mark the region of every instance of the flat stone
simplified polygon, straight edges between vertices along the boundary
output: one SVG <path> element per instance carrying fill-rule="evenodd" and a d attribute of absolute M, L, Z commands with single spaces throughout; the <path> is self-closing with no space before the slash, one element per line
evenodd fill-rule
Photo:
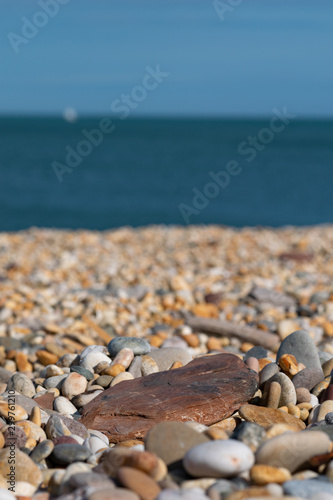
<path fill-rule="evenodd" d="M 145 439 L 145 449 L 148 451 L 153 452 L 165 462 L 167 466 L 182 460 L 187 451 L 199 444 L 210 441 L 207 436 L 192 429 L 184 423 L 178 422 L 161 422 L 153 427 L 148 433 Z"/>
<path fill-rule="evenodd" d="M 147 340 L 141 338 L 131 337 L 118 337 L 111 340 L 108 345 L 108 350 L 111 357 L 115 357 L 122 349 L 127 348 L 131 349 L 135 355 L 143 355 L 148 353 L 151 351 L 151 347 Z"/>
<path fill-rule="evenodd" d="M 8 382 L 6 391 L 11 391 L 13 390 L 28 397 L 32 398 L 35 394 L 36 393 L 35 388 L 32 382 L 27 376 L 22 373 L 14 373 Z"/>
<path fill-rule="evenodd" d="M 54 393 L 50 392 L 51 393 L 46 393 L 38 397 L 34 398 L 35 403 L 45 410 L 52 410 L 55 397 Z"/>
<path fill-rule="evenodd" d="M 86 427 L 80 422 L 76 420 L 72 419 L 69 418 L 64 415 L 59 414 L 59 417 L 61 420 L 73 435 L 76 435 L 84 439 L 88 438 L 89 437 L 89 433 Z"/>
<path fill-rule="evenodd" d="M 117 442 L 129 439 L 142 438 L 156 423 L 169 420 L 174 421 L 185 421 L 192 420 L 206 425 L 210 425 L 228 417 L 243 404 L 249 400 L 257 390 L 257 375 L 247 367 L 238 357 L 231 354 L 220 354 L 197 358 L 183 368 L 157 373 L 144 377 L 127 381 L 126 385 L 121 383 L 108 389 L 98 396 L 82 410 L 82 416 L 80 420 L 87 428 L 101 430 L 107 434 L 111 442 Z"/>
<path fill-rule="evenodd" d="M 89 392 L 84 393 L 74 397 L 72 401 L 74 405 L 78 408 L 85 406 L 98 396 L 99 394 L 103 393 L 103 392 L 102 388 L 101 390 L 97 390 Z"/>
<path fill-rule="evenodd" d="M 322 370 L 317 368 L 305 368 L 299 372 L 293 377 L 292 382 L 296 389 L 301 388 L 305 388 L 310 391 L 319 383 L 324 380 L 324 375 Z"/>
<path fill-rule="evenodd" d="M 91 451 L 84 446 L 77 444 L 60 444 L 55 446 L 50 457 L 53 462 L 58 465 L 66 465 L 70 464 L 74 462 L 85 462 L 91 455 Z"/>
<path fill-rule="evenodd" d="M 266 428 L 273 424 L 278 423 L 284 423 L 292 426 L 301 430 L 306 427 L 304 423 L 299 419 L 281 410 L 277 409 L 262 407 L 248 404 L 242 406 L 239 410 L 239 415 L 247 421 L 256 423 L 262 427 Z"/>
<path fill-rule="evenodd" d="M 95 382 L 96 384 L 101 386 L 101 387 L 105 388 L 109 387 L 111 383 L 114 378 L 115 377 L 113 377 L 109 375 L 103 375 L 99 377 L 98 377 Z"/>
<path fill-rule="evenodd" d="M 88 370 L 81 366 L 72 366 L 69 371 L 78 373 L 83 376 L 89 381 L 94 379 L 94 373 L 89 370 Z"/>
<path fill-rule="evenodd" d="M 20 450 L 16 449 L 15 452 L 15 481 L 17 482 L 22 481 L 27 482 L 37 487 L 42 481 L 42 472 L 34 462 L 33 460 Z M 5 448 L 0 451 L 0 475 L 6 478 L 10 475 L 11 471 L 10 448 Z"/>
<path fill-rule="evenodd" d="M 153 350 L 149 353 L 149 358 L 153 359 L 156 363 L 160 371 L 169 370 L 175 362 L 180 361 L 184 367 L 186 365 L 193 359 L 191 354 L 186 350 L 181 348 L 175 347 L 164 347 L 159 349 Z M 143 360 L 146 358 L 143 356 Z"/>
<path fill-rule="evenodd" d="M 231 440 L 216 440 L 201 444 L 196 446 L 187 452 L 184 458 L 183 463 L 185 470 L 191 475 L 195 477 L 215 477 L 220 478 L 233 476 L 250 469 L 254 464 L 254 455 L 250 448 L 240 441 Z"/>
<path fill-rule="evenodd" d="M 296 359 L 298 363 L 304 364 L 306 368 L 314 368 L 321 369 L 321 365 L 317 349 L 311 337 L 307 332 L 302 330 L 298 330 L 287 336 L 281 343 L 276 357 L 277 363 L 283 354 L 292 354 Z"/>
<path fill-rule="evenodd" d="M 289 432 L 282 434 L 270 439 L 262 444 L 259 448 L 256 455 L 256 463 L 261 464 L 270 465 L 276 467 L 283 467 L 287 469 L 292 473 L 314 456 L 328 453 L 331 446 L 331 442 L 329 437 L 323 433 L 318 433 L 314 434 L 309 431 L 303 432 Z"/>
<path fill-rule="evenodd" d="M 155 500 L 161 491 L 161 489 L 155 481 L 150 477 L 146 474 L 136 469 L 129 467 L 119 467 L 117 474 L 117 478 L 122 485 L 138 494 L 142 500 Z"/>
<path fill-rule="evenodd" d="M 312 497 L 319 499 L 319 494 L 324 493 L 329 494 L 333 496 L 333 485 L 331 482 L 327 481 L 312 479 L 306 480 L 294 480 L 288 481 L 283 484 L 284 494 L 304 499 L 309 499 Z"/>

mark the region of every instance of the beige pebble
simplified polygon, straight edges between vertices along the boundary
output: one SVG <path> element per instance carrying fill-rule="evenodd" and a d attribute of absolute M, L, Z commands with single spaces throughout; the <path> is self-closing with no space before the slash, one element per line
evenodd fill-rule
<path fill-rule="evenodd" d="M 241 419 L 233 417 L 229 417 L 210 426 L 208 427 L 213 428 L 215 428 L 216 427 L 223 430 L 228 431 L 233 431 L 236 427 L 237 423 L 241 423 Z"/>
<path fill-rule="evenodd" d="M 134 358 L 134 354 L 132 350 L 128 348 L 122 348 L 118 353 L 113 360 L 111 366 L 114 365 L 118 364 L 122 365 L 125 369 L 126 370 L 130 365 Z"/>
<path fill-rule="evenodd" d="M 278 408 L 278 409 L 287 413 L 290 413 L 288 411 L 288 407 L 286 406 L 282 406 Z"/>
<path fill-rule="evenodd" d="M 64 373 L 63 369 L 58 366 L 54 364 L 52 364 L 47 366 L 46 366 L 42 373 L 45 378 L 48 378 L 54 376 L 61 375 Z"/>
<path fill-rule="evenodd" d="M 324 374 L 325 377 L 330 376 L 331 372 L 333 369 L 333 358 L 331 358 L 331 359 L 325 362 L 322 367 Z"/>
<path fill-rule="evenodd" d="M 75 396 L 84 393 L 87 387 L 87 381 L 85 377 L 76 372 L 71 372 L 66 378 L 63 383 L 61 387 L 61 394 L 71 400 Z"/>
<path fill-rule="evenodd" d="M 12 421 L 13 422 L 17 422 L 19 421 L 28 419 L 28 415 L 24 408 L 17 404 L 13 404 L 12 400 L 15 398 L 9 398 L 8 403 L 5 401 L 0 401 L 0 415 L 5 418 L 8 422 Z"/>
<path fill-rule="evenodd" d="M 309 411 L 306 409 L 304 408 L 300 410 L 300 419 L 304 422 L 306 421 L 309 416 Z"/>
<path fill-rule="evenodd" d="M 123 365 L 119 364 L 113 364 L 115 365 L 110 366 L 102 371 L 102 375 L 109 375 L 115 377 L 121 373 L 125 372 L 125 368 Z"/>
<path fill-rule="evenodd" d="M 205 431 L 205 435 L 207 435 L 210 439 L 214 440 L 221 439 L 226 440 L 224 439 L 229 439 L 227 432 L 222 429 L 220 429 L 217 427 L 210 427 L 209 429 Z"/>
<path fill-rule="evenodd" d="M 273 408 L 277 409 L 278 408 L 281 395 L 281 386 L 277 381 L 273 381 L 273 382 L 269 384 L 268 394 L 267 401 L 267 407 L 269 408 Z"/>
<path fill-rule="evenodd" d="M 270 439 L 277 436 L 287 432 L 298 432 L 299 430 L 297 428 L 287 424 L 281 423 L 276 423 L 278 424 L 273 424 L 266 429 L 266 439 Z"/>
<path fill-rule="evenodd" d="M 46 391 L 48 393 L 53 393 L 54 395 L 54 397 L 58 397 L 60 394 L 60 392 L 58 388 L 54 387 L 55 388 L 51 388 Z"/>
<path fill-rule="evenodd" d="M 111 387 L 121 382 L 130 380 L 134 379 L 133 375 L 128 372 L 123 372 L 116 376 L 112 381 L 110 385 Z"/>
<path fill-rule="evenodd" d="M 280 484 L 291 479 L 291 475 L 289 471 L 285 468 L 258 464 L 253 466 L 250 470 L 250 476 L 251 480 L 254 484 L 262 486 L 266 485 L 270 483 L 275 483 Z"/>
<path fill-rule="evenodd" d="M 141 367 L 141 371 L 143 376 L 145 376 L 150 375 L 150 374 L 159 372 L 159 369 L 157 364 L 153 359 L 148 356 L 145 356 L 143 359 Z"/>
<path fill-rule="evenodd" d="M 288 413 L 298 418 L 300 418 L 300 416 L 301 410 L 295 405 L 290 403 L 290 404 L 287 405 L 288 409 Z"/>
<path fill-rule="evenodd" d="M 317 418 L 317 421 L 325 420 L 326 413 L 333 412 L 333 401 L 331 400 L 325 400 L 320 406 Z"/>
<path fill-rule="evenodd" d="M 34 406 L 31 412 L 30 419 L 32 422 L 40 427 L 41 425 L 41 411 L 39 407 L 38 406 Z"/>
<path fill-rule="evenodd" d="M 301 403 L 299 404 L 296 405 L 302 410 L 303 409 L 312 410 L 312 405 L 309 403 Z"/>

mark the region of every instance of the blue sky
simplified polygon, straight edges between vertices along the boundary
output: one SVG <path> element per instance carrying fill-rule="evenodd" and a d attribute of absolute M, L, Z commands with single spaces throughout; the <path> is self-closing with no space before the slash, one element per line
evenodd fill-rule
<path fill-rule="evenodd" d="M 159 63 L 162 71 L 170 72 L 169 77 L 140 104 L 135 112 L 140 115 L 269 115 L 274 107 L 287 106 L 288 110 L 300 116 L 333 116 L 332 90 L 333 86 L 333 0 L 244 0 L 221 20 L 218 15 L 211 0 L 70 0 L 68 4 L 60 6 L 58 14 L 49 20 L 27 44 L 21 44 L 16 55 L 8 38 L 9 32 L 21 35 L 24 16 L 30 20 L 41 8 L 37 0 L 0 0 L 1 15 L 0 24 L 0 113 L 61 113 L 66 107 L 74 107 L 82 114 L 109 114 L 112 101 L 141 83 L 148 65 L 154 67 Z"/>

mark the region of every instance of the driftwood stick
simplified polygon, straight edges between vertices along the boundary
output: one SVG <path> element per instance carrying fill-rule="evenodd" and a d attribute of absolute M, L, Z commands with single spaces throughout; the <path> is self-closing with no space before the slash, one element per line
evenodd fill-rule
<path fill-rule="evenodd" d="M 207 318 L 199 317 L 195 316 L 186 318 L 186 324 L 190 326 L 195 331 L 199 331 L 209 333 L 213 333 L 217 335 L 230 336 L 234 336 L 240 339 L 263 347 L 274 351 L 279 344 L 280 340 L 279 336 L 259 329 L 243 325 L 235 324 L 227 321 Z"/>

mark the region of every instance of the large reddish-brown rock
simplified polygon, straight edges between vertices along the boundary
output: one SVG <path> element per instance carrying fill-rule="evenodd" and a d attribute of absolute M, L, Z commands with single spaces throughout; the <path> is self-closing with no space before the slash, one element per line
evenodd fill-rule
<path fill-rule="evenodd" d="M 243 404 L 249 401 L 256 391 L 258 386 L 257 374 L 252 371 L 236 356 L 232 354 L 219 354 L 197 358 L 182 368 L 156 373 L 143 377 L 117 384 L 102 393 L 82 409 L 81 422 L 88 428 L 105 432 L 113 443 L 129 439 L 144 437 L 151 427 L 162 421 L 186 421 L 190 420 L 209 425 L 228 417 Z"/>

